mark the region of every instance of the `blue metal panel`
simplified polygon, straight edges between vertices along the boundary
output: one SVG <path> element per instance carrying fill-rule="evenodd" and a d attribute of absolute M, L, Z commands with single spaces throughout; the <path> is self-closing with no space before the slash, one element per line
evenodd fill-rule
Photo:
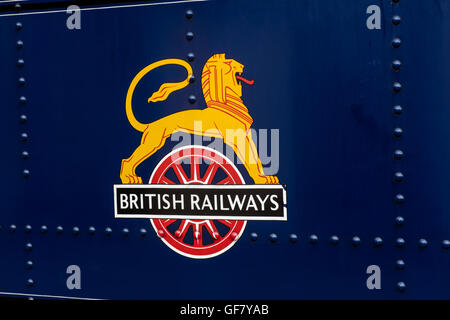
<path fill-rule="evenodd" d="M 66 28 L 67 13 L 31 6 L 43 1 L 24 1 L 20 9 L 0 13 L 2 71 L 0 79 L 4 113 L 0 120 L 1 165 L 5 170 L 0 196 L 1 256 L 11 257 L 15 264 L 0 264 L 0 291 L 63 296 L 121 299 L 365 299 L 446 298 L 448 254 L 440 245 L 449 236 L 447 160 L 447 81 L 450 64 L 446 61 L 449 45 L 445 40 L 450 6 L 446 1 L 304 0 L 291 1 L 213 0 L 196 2 L 184 1 L 117 8 L 120 4 L 108 5 L 105 9 L 81 11 L 82 26 L 79 31 Z M 182 68 L 169 66 L 153 71 L 136 90 L 134 110 L 138 119 L 147 123 L 182 110 L 205 107 L 201 85 L 202 67 L 211 55 L 221 52 L 245 65 L 245 74 L 255 80 L 255 86 L 244 87 L 243 98 L 257 129 L 279 129 L 281 143 L 278 177 L 288 191 L 288 221 L 249 221 L 243 235 L 234 247 L 216 258 L 201 260 L 190 259 L 173 252 L 158 238 L 148 219 L 114 219 L 113 184 L 120 184 L 120 164 L 138 145 L 142 135 L 130 126 L 125 115 L 125 97 L 132 78 L 149 63 L 168 58 L 187 59 L 188 52 L 196 55 L 191 63 L 196 81 L 183 90 L 172 93 L 167 101 L 149 105 L 145 101 L 163 83 L 184 77 Z M 177 143 L 170 141 L 136 170 L 146 183 L 154 167 Z M 377 264 L 382 270 L 382 290 L 368 290 L 366 267 Z M 66 268 L 77 264 L 82 270 L 82 290 L 68 290 Z M 368 30 L 366 9 L 371 5 L 381 7 L 381 30 Z M 391 64 L 397 58 L 403 63 L 399 71 L 392 71 Z M 242 165 L 238 166 L 247 183 L 254 183 Z M 393 172 L 403 172 L 403 182 L 393 182 Z M 394 150 L 403 150 L 405 159 L 395 159 Z M 403 128 L 402 137 L 394 137 L 393 128 Z M 402 105 L 401 115 L 393 115 L 394 105 Z M 397 49 L 391 41 L 398 36 L 403 41 Z M 401 15 L 401 24 L 391 23 L 393 15 Z M 420 238 L 427 239 L 428 246 L 418 248 Z M 17 224 L 16 234 L 7 231 L 10 224 Z M 402 92 L 395 92 L 394 81 L 402 84 Z M 23 264 L 31 258 L 34 264 L 29 270 Z M 407 268 L 396 267 L 397 260 L 405 261 Z M 351 241 L 355 235 L 362 239 L 359 246 Z M 26 243 L 33 243 L 32 251 L 23 251 Z M 406 282 L 407 290 L 399 290 L 398 282 Z M 187 9 L 194 12 L 193 18 L 185 18 Z M 193 32 L 193 40 L 186 40 L 186 32 Z M 381 237 L 383 244 L 375 245 L 375 237 Z M 407 246 L 401 247 L 398 238 L 404 238 Z M 18 83 L 19 76 L 26 79 L 25 86 Z M 311 235 L 318 236 L 318 243 L 312 244 Z M 192 94 L 197 98 L 193 104 L 187 100 Z M 277 241 L 270 241 L 270 234 L 277 234 Z M 25 225 L 33 227 L 31 232 L 25 233 Z M 20 104 L 20 96 L 26 97 L 26 104 Z M 90 226 L 96 227 L 93 235 L 88 232 Z M 292 234 L 298 237 L 298 241 L 289 241 Z M 257 233 L 257 240 L 251 240 L 251 233 Z M 23 41 L 23 47 L 18 49 L 17 40 Z"/>
<path fill-rule="evenodd" d="M 398 120 L 407 133 L 399 144 L 406 150 L 403 169 L 407 178 L 402 188 L 407 200 L 403 209 L 406 221 L 403 232 L 411 243 L 405 253 L 409 262 L 403 276 L 410 286 L 417 288 L 411 295 L 416 298 L 449 299 L 447 288 L 450 279 L 447 272 L 449 261 L 448 253 L 442 249 L 442 241 L 449 238 L 448 193 L 449 184 L 448 167 L 448 127 L 445 122 L 448 117 L 448 78 L 450 67 L 447 58 L 450 47 L 446 39 L 449 28 L 449 4 L 446 0 L 427 4 L 417 1 L 413 7 L 402 4 L 401 11 L 405 21 L 416 21 L 412 23 L 404 23 L 399 34 L 403 40 L 400 56 L 405 66 L 398 76 L 405 85 L 401 100 L 405 107 L 404 115 Z M 425 249 L 418 248 L 418 242 L 420 238 L 428 239 L 429 246 Z"/>
<path fill-rule="evenodd" d="M 26 276 L 29 266 L 27 265 L 27 261 L 32 261 L 35 257 L 26 247 L 29 242 L 24 241 L 23 233 L 17 230 L 6 228 L 2 228 L 0 238 L 1 242 L 0 247 L 0 253 L 2 257 L 0 261 L 1 275 L 0 273 L 1 291 L 4 292 L 14 292 L 18 290 L 24 290 L 24 285 L 28 279 Z"/>

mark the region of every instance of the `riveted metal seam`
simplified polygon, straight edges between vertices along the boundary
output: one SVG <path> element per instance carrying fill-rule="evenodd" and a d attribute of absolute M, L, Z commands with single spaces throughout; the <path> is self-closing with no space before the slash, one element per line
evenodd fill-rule
<path fill-rule="evenodd" d="M 189 9 L 185 11 L 185 18 L 187 21 L 189 28 L 190 29 L 192 25 L 192 21 L 194 17 L 194 13 L 192 9 Z M 194 38 L 194 33 L 191 31 L 187 31 L 185 37 L 186 39 L 189 43 L 189 45 L 193 42 Z M 195 104 L 197 100 L 196 96 L 194 94 L 190 94 L 188 97 L 188 102 L 191 104 Z M 187 54 L 187 58 L 190 63 L 193 64 L 194 58 L 194 52 L 193 54 L 192 51 Z M 195 78 L 194 73 L 195 75 L 195 70 L 193 67 L 193 70 L 194 74 L 190 77 L 189 81 L 189 85 L 195 82 Z"/>
<path fill-rule="evenodd" d="M 393 152 L 394 162 L 395 162 L 393 175 L 394 193 L 393 197 L 395 209 L 398 214 L 401 208 L 402 204 L 406 201 L 405 196 L 401 191 L 402 184 L 404 184 L 405 176 L 401 168 L 405 154 L 404 149 L 400 147 L 401 139 L 404 134 L 404 130 L 399 125 L 399 118 L 403 112 L 403 107 L 400 102 L 401 100 L 401 94 L 404 89 L 400 77 L 401 70 L 403 67 L 402 63 L 398 56 L 398 52 L 402 45 L 402 41 L 398 34 L 398 26 L 403 22 L 401 17 L 398 13 L 400 0 L 392 0 L 392 8 L 393 14 L 390 26 L 392 31 L 393 37 L 391 41 L 392 51 L 392 60 L 390 65 L 392 70 L 393 76 L 392 88 L 393 114 L 395 115 L 393 132 L 392 130 L 395 148 Z M 405 267 L 404 259 L 398 258 L 395 263 L 397 271 L 402 271 Z M 405 220 L 401 214 L 396 215 L 395 222 L 397 228 L 401 228 Z M 396 284 L 396 289 L 400 292 L 406 291 L 406 283 L 400 279 Z M 398 237 L 395 244 L 397 248 L 404 248 L 406 242 L 402 237 Z"/>
<path fill-rule="evenodd" d="M 17 59 L 17 65 L 18 73 L 17 71 L 18 101 L 20 112 L 19 119 L 22 124 L 20 128 L 25 128 L 28 121 L 28 117 L 24 111 L 25 106 L 29 103 L 24 93 L 25 89 L 25 85 L 26 81 L 22 74 L 23 70 L 25 67 L 25 62 L 23 58 L 22 59 L 22 54 L 25 49 L 25 45 L 20 36 L 23 28 L 22 22 L 18 21 L 14 23 L 17 31 L 16 48 L 18 52 Z M 21 153 L 21 157 L 24 162 L 23 165 L 22 174 L 24 178 L 28 178 L 30 175 L 30 171 L 27 164 L 28 160 L 30 157 L 30 153 L 23 148 Z M 22 130 L 21 139 L 23 143 L 27 142 L 29 137 L 27 133 Z M 21 8 L 20 4 L 16 4 L 15 9 L 19 12 Z"/>
<path fill-rule="evenodd" d="M 14 23 L 17 31 L 15 46 L 17 53 L 16 68 L 17 66 L 17 81 L 17 92 L 19 112 L 20 128 L 25 127 L 28 119 L 24 111 L 25 106 L 29 103 L 24 93 L 25 89 L 24 88 L 26 81 L 22 74 L 25 67 L 25 62 L 22 57 L 22 53 L 24 50 L 24 43 L 21 39 L 21 35 L 23 27 L 22 22 L 18 21 Z M 25 279 L 25 285 L 28 289 L 32 289 L 35 285 L 32 275 L 32 270 L 34 266 L 34 263 L 31 258 L 33 247 L 33 245 L 30 239 L 26 239 L 24 246 L 25 253 L 24 266 L 23 268 L 25 271 L 24 275 Z M 19 161 L 24 161 L 22 168 L 22 174 L 24 178 L 28 178 L 30 175 L 30 171 L 26 164 L 30 156 L 26 150 L 22 149 Z M 22 131 L 20 140 L 21 146 L 28 141 L 28 134 L 24 130 L 20 130 Z M 32 226 L 27 224 L 24 228 L 24 232 L 27 238 L 32 233 Z M 16 11 L 20 13 L 21 6 L 18 2 L 15 6 Z M 17 228 L 15 225 L 10 225 L 10 232 L 15 232 Z"/>

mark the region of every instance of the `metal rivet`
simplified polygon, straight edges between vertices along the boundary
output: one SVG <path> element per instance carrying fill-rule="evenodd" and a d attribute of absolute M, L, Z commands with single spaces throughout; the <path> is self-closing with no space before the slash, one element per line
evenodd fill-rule
<path fill-rule="evenodd" d="M 26 81 L 24 77 L 20 77 L 18 80 L 19 85 L 23 85 L 21 86 L 25 85 Z"/>
<path fill-rule="evenodd" d="M 396 268 L 400 270 L 401 270 L 405 268 L 405 262 L 402 260 L 400 259 L 396 261 Z"/>
<path fill-rule="evenodd" d="M 57 226 L 56 230 L 58 234 L 64 233 L 63 232 L 63 227 L 61 226 Z"/>
<path fill-rule="evenodd" d="M 188 53 L 187 56 L 188 61 L 190 62 L 194 61 L 195 57 L 194 53 Z"/>
<path fill-rule="evenodd" d="M 28 279 L 27 282 L 27 286 L 31 287 L 35 284 L 34 283 L 33 279 Z"/>
<path fill-rule="evenodd" d="M 187 10 L 185 14 L 185 15 L 187 19 L 191 19 L 192 18 L 194 14 L 192 10 Z"/>
<path fill-rule="evenodd" d="M 17 229 L 16 225 L 12 224 L 9 228 L 10 232 L 14 233 Z"/>
<path fill-rule="evenodd" d="M 24 65 L 24 60 L 22 59 L 18 59 L 17 62 L 17 66 L 19 67 L 23 67 Z"/>
<path fill-rule="evenodd" d="M 23 26 L 21 22 L 16 22 L 16 28 L 17 30 L 21 30 L 23 27 Z"/>
<path fill-rule="evenodd" d="M 392 46 L 395 48 L 399 48 L 401 45 L 401 39 L 399 38 L 394 38 L 392 41 Z"/>
<path fill-rule="evenodd" d="M 426 239 L 419 239 L 418 245 L 420 249 L 421 247 L 422 249 L 427 247 L 428 245 L 428 243 Z"/>
<path fill-rule="evenodd" d="M 106 227 L 108 228 L 105 228 L 105 234 L 106 236 L 110 236 L 112 233 L 112 229 L 110 227 Z"/>
<path fill-rule="evenodd" d="M 402 172 L 396 172 L 395 171 L 394 176 L 393 178 L 395 182 L 402 182 L 404 180 L 404 176 Z"/>
<path fill-rule="evenodd" d="M 398 149 L 396 150 L 395 150 L 393 155 L 395 160 L 400 160 L 404 158 L 404 152 L 402 150 Z"/>
<path fill-rule="evenodd" d="M 393 111 L 394 115 L 398 116 L 401 115 L 403 110 L 401 106 L 400 105 L 396 105 L 393 107 Z"/>
<path fill-rule="evenodd" d="M 356 236 L 355 235 L 352 239 L 352 245 L 355 246 L 355 247 L 360 245 L 361 241 L 360 237 Z"/>
<path fill-rule="evenodd" d="M 318 236 L 314 234 L 309 237 L 309 242 L 312 244 L 317 244 L 319 239 L 318 240 Z"/>
<path fill-rule="evenodd" d="M 190 75 L 189 82 L 190 84 L 191 82 L 191 84 L 195 82 L 195 77 L 193 74 L 191 77 Z"/>
<path fill-rule="evenodd" d="M 187 32 L 186 35 L 186 39 L 190 41 L 194 38 L 194 36 L 193 32 Z"/>
<path fill-rule="evenodd" d="M 23 49 L 24 44 L 22 40 L 18 40 L 16 43 L 17 48 L 21 49 L 22 47 Z"/>
<path fill-rule="evenodd" d="M 393 135 L 398 138 L 400 138 L 402 136 L 403 132 L 403 131 L 400 127 L 396 127 L 393 132 Z"/>
<path fill-rule="evenodd" d="M 258 237 L 258 234 L 254 232 L 253 231 L 250 235 L 250 239 L 253 241 L 256 241 Z"/>
<path fill-rule="evenodd" d="M 125 228 L 123 228 L 122 231 L 122 235 L 124 236 L 128 236 L 129 234 L 129 229 Z"/>
<path fill-rule="evenodd" d="M 141 228 L 139 231 L 141 236 L 144 237 L 147 235 L 147 230 L 145 228 Z"/>
<path fill-rule="evenodd" d="M 335 235 L 334 235 L 330 237 L 330 243 L 333 245 L 337 245 L 339 242 L 339 237 Z"/>
<path fill-rule="evenodd" d="M 157 233 L 159 237 L 164 237 L 165 233 L 164 230 L 160 229 L 158 229 Z M 195 239 L 199 239 L 200 237 L 200 232 L 196 231 L 195 233 L 194 231 L 194 237 Z"/>
<path fill-rule="evenodd" d="M 395 220 L 395 222 L 398 226 L 402 226 L 405 222 L 405 219 L 401 216 L 397 216 Z"/>
<path fill-rule="evenodd" d="M 32 269 L 33 265 L 33 262 L 31 260 L 27 260 L 25 264 L 27 269 Z"/>
<path fill-rule="evenodd" d="M 28 169 L 24 169 L 22 173 L 25 178 L 28 178 L 30 175 L 30 171 Z"/>
<path fill-rule="evenodd" d="M 22 159 L 28 159 L 30 157 L 28 152 L 26 151 L 24 151 L 21 153 Z"/>
<path fill-rule="evenodd" d="M 377 247 L 378 247 L 382 246 L 383 242 L 383 241 L 381 237 L 375 237 L 373 243 L 374 241 L 374 245 Z"/>
<path fill-rule="evenodd" d="M 239 239 L 238 234 L 239 233 L 233 232 L 232 232 L 230 236 L 233 241 L 237 241 Z"/>
<path fill-rule="evenodd" d="M 403 248 L 404 247 L 406 243 L 404 239 L 402 238 L 397 238 L 396 241 L 396 247 L 401 248 Z"/>
<path fill-rule="evenodd" d="M 40 230 L 42 234 L 43 233 L 47 233 L 48 229 L 49 228 L 45 225 L 42 225 Z"/>
<path fill-rule="evenodd" d="M 295 234 L 290 234 L 289 239 L 291 243 L 296 243 L 298 240 L 298 236 Z"/>
<path fill-rule="evenodd" d="M 32 243 L 27 243 L 25 246 L 25 248 L 27 251 L 31 251 L 33 247 Z"/>
<path fill-rule="evenodd" d="M 177 230 L 175 231 L 175 235 L 177 238 L 181 237 L 182 233 L 182 231 L 181 230 Z"/>
<path fill-rule="evenodd" d="M 401 67 L 402 64 L 400 60 L 397 59 L 393 61 L 391 65 L 392 69 L 396 71 L 399 71 Z"/>
<path fill-rule="evenodd" d="M 398 15 L 394 15 L 392 18 L 392 24 L 397 26 L 398 25 L 401 23 L 401 17 Z"/>
<path fill-rule="evenodd" d="M 189 103 L 194 104 L 196 101 L 196 97 L 194 95 L 190 95 L 188 98 Z"/>
<path fill-rule="evenodd" d="M 21 133 L 20 137 L 21 141 L 26 142 L 28 140 L 28 136 L 27 133 Z"/>
<path fill-rule="evenodd" d="M 88 228 L 88 232 L 90 235 L 94 235 L 96 230 L 95 227 L 91 226 Z"/>
<path fill-rule="evenodd" d="M 445 249 L 449 249 L 450 247 L 450 241 L 448 240 L 443 240 L 442 243 L 442 248 Z"/>
<path fill-rule="evenodd" d="M 26 225 L 25 228 L 25 232 L 27 233 L 31 233 L 32 229 L 31 225 Z"/>
<path fill-rule="evenodd" d="M 20 122 L 22 123 L 26 123 L 27 121 L 27 116 L 25 115 L 20 115 Z"/>
<path fill-rule="evenodd" d="M 277 234 L 273 233 L 272 232 L 269 236 L 269 238 L 272 243 L 275 243 L 276 242 L 278 238 Z"/>
<path fill-rule="evenodd" d="M 405 202 L 405 197 L 401 194 L 396 194 L 394 198 L 396 203 L 399 204 L 401 204 Z"/>
<path fill-rule="evenodd" d="M 80 231 L 79 227 L 75 226 L 74 226 L 72 230 L 72 232 L 74 235 L 78 235 Z"/>
<path fill-rule="evenodd" d="M 404 292 L 406 289 L 406 284 L 403 282 L 398 282 L 397 284 L 397 288 L 400 292 Z"/>
<path fill-rule="evenodd" d="M 25 104 L 27 103 L 27 100 L 25 96 L 21 96 L 19 99 L 19 102 L 24 105 Z"/>
<path fill-rule="evenodd" d="M 402 90 L 402 85 L 398 82 L 394 82 L 392 87 L 394 92 L 398 93 L 399 92 Z"/>

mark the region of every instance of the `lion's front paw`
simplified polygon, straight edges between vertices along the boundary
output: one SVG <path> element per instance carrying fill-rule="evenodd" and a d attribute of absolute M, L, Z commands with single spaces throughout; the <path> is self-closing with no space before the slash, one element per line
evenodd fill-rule
<path fill-rule="evenodd" d="M 136 175 L 130 174 L 121 174 L 121 176 L 120 177 L 123 184 L 142 184 L 142 178 Z"/>
<path fill-rule="evenodd" d="M 123 184 L 142 184 L 142 178 L 138 176 L 131 170 L 129 170 L 129 164 L 127 160 L 123 160 L 122 163 L 120 175 L 120 178 Z"/>
<path fill-rule="evenodd" d="M 255 184 L 279 184 L 279 180 L 276 176 L 262 175 L 263 176 L 258 176 L 258 178 L 254 179 Z"/>

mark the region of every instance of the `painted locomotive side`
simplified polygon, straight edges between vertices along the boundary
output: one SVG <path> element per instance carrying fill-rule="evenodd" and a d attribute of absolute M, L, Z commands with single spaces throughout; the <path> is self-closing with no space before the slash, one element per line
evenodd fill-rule
<path fill-rule="evenodd" d="M 1 61 L 0 88 L 3 114 L 0 118 L 3 182 L 0 195 L 0 293 L 7 296 L 102 299 L 448 299 L 450 248 L 450 177 L 448 167 L 449 106 L 450 4 L 447 0 L 356 0 L 272 0 L 84 1 L 0 0 Z"/>

